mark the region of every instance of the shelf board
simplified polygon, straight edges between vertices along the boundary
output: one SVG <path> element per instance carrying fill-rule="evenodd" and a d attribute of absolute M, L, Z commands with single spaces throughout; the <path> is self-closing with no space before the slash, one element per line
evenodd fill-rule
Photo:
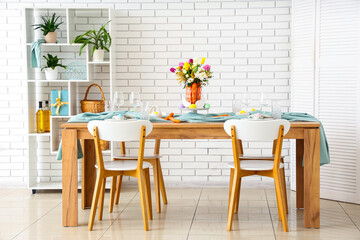
<path fill-rule="evenodd" d="M 87 82 L 91 81 L 89 79 L 81 80 L 68 80 L 64 79 L 54 80 L 47 80 L 39 79 L 37 80 L 31 79 L 26 81 L 31 82 L 44 82 L 42 83 L 50 82 L 48 83 L 53 82 Z"/>
<path fill-rule="evenodd" d="M 50 136 L 51 135 L 50 132 L 42 133 L 31 132 L 27 134 L 30 136 Z"/>
<path fill-rule="evenodd" d="M 101 65 L 106 64 L 110 64 L 110 61 L 103 61 L 99 62 L 89 61 L 88 64 L 103 64 Z"/>
<path fill-rule="evenodd" d="M 42 47 L 53 46 L 65 46 L 74 47 L 78 47 L 82 45 L 83 44 L 79 44 L 73 43 L 75 44 L 63 43 L 45 43 L 41 44 Z M 26 43 L 27 46 L 31 46 L 33 44 L 31 43 Z"/>
<path fill-rule="evenodd" d="M 52 118 L 70 118 L 73 116 L 49 116 Z"/>

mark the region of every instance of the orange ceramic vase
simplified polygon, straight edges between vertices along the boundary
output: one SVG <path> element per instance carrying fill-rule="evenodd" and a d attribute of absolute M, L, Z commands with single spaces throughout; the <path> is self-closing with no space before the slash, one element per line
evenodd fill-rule
<path fill-rule="evenodd" d="M 187 102 L 192 103 L 190 104 L 194 104 L 197 102 L 195 101 L 201 100 L 201 90 L 202 92 L 201 84 L 199 83 L 193 83 L 191 87 L 186 86 L 186 98 Z"/>

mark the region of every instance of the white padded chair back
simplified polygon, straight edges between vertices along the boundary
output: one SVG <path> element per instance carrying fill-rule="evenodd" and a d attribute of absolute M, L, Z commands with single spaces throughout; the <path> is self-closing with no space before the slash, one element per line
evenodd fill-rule
<path fill-rule="evenodd" d="M 114 141 L 138 141 L 140 138 L 142 125 L 146 127 L 146 137 L 152 130 L 153 126 L 151 122 L 147 120 L 127 121 L 103 121 L 95 120 L 89 122 L 87 126 L 90 133 L 93 135 L 93 130 L 94 126 L 98 126 L 99 137 L 101 140 Z"/>
<path fill-rule="evenodd" d="M 290 127 L 290 122 L 286 120 L 282 119 L 270 120 L 254 120 L 248 119 L 240 120 L 236 119 L 232 119 L 224 122 L 224 128 L 227 134 L 231 136 L 231 126 L 235 126 L 236 134 L 236 138 L 246 141 L 270 141 L 274 140 L 278 138 L 279 128 L 282 124 L 284 127 L 284 135 L 289 131 Z"/>

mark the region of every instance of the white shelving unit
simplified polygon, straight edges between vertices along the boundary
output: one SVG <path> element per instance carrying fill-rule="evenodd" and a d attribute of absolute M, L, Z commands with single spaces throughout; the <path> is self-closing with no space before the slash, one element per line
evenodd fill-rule
<path fill-rule="evenodd" d="M 44 189 L 61 189 L 61 178 L 58 177 L 60 171 L 59 167 L 51 168 L 56 162 L 56 156 L 61 136 L 61 124 L 67 121 L 71 117 L 81 112 L 80 107 L 80 102 L 83 98 L 85 89 L 93 83 L 106 87 L 107 91 L 103 90 L 109 99 L 111 96 L 114 85 L 113 81 L 114 77 L 114 42 L 112 45 L 109 53 L 105 53 L 105 57 L 103 62 L 92 62 L 89 50 L 91 46 L 86 46 L 83 51 L 81 56 L 79 56 L 79 49 L 82 44 L 71 44 L 71 41 L 78 35 L 83 33 L 88 29 L 98 29 L 108 21 L 112 19 L 112 10 L 108 8 L 25 8 L 24 12 L 25 40 L 26 38 L 25 49 L 27 58 L 26 61 L 28 105 L 27 111 L 28 121 L 28 185 L 31 190 Z M 62 59 L 62 64 L 67 65 L 74 61 L 83 63 L 86 67 L 86 80 L 68 80 L 65 75 L 65 71 L 61 69 L 59 72 L 60 80 L 46 80 L 45 75 L 40 69 L 31 67 L 31 46 L 34 41 L 43 38 L 41 30 L 34 31 L 33 24 L 42 23 L 41 16 L 52 15 L 55 12 L 63 23 L 57 31 L 57 38 L 58 42 L 55 44 L 41 44 L 42 55 L 49 53 L 56 55 Z M 51 90 L 68 90 L 69 96 L 69 116 L 51 116 L 50 120 L 51 128 L 50 133 L 36 133 L 36 113 L 39 101 L 50 100 L 50 94 Z M 112 34 L 112 23 L 110 22 L 108 26 L 109 33 Z M 112 150 L 108 150 L 103 152 L 108 155 L 112 155 Z M 101 73 L 101 77 L 97 77 L 97 73 Z M 41 66 L 45 65 L 44 58 Z"/>

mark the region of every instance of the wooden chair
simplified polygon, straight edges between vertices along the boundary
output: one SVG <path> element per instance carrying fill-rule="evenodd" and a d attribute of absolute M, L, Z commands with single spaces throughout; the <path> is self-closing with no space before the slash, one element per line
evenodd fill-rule
<path fill-rule="evenodd" d="M 163 178 L 162 170 L 160 161 L 161 155 L 158 154 L 160 149 L 160 144 L 160 140 L 155 140 L 158 141 L 155 146 L 154 155 L 144 155 L 144 161 L 148 162 L 152 165 L 153 169 L 155 194 L 157 212 L 160 213 L 161 211 L 160 192 L 161 190 L 162 197 L 164 204 L 167 204 L 167 198 L 165 186 Z M 119 202 L 122 180 L 122 176 L 117 177 L 115 175 L 112 179 L 109 209 L 109 213 L 113 211 L 114 201 L 117 206 Z M 137 156 L 126 155 L 125 146 L 125 142 L 121 142 L 121 156 L 114 156 L 113 160 L 137 160 Z M 116 188 L 116 194 L 114 193 Z"/>
<path fill-rule="evenodd" d="M 286 188 L 284 178 L 282 175 L 284 166 L 281 155 L 283 139 L 283 136 L 290 130 L 290 123 L 286 120 L 281 119 L 275 120 L 265 120 L 259 121 L 249 120 L 229 120 L 224 123 L 224 128 L 227 134 L 231 136 L 234 160 L 234 163 L 228 164 L 231 169 L 230 177 L 228 216 L 227 230 L 231 232 L 233 216 L 238 207 L 241 182 L 242 177 L 257 175 L 274 178 L 277 201 L 278 204 L 279 218 L 282 222 L 284 231 L 288 233 L 287 212 L 287 206 L 285 193 Z M 269 157 L 247 157 L 243 155 L 242 140 L 249 141 L 276 141 L 274 155 Z"/>
<path fill-rule="evenodd" d="M 149 168 L 151 164 L 143 161 L 144 159 L 144 154 L 145 138 L 152 130 L 152 123 L 143 119 L 138 121 L 91 121 L 88 125 L 88 129 L 93 136 L 95 141 L 97 177 L 93 197 L 88 227 L 89 232 L 93 229 L 94 220 L 98 203 L 99 202 L 98 220 L 102 220 L 106 178 L 116 176 L 127 176 L 136 177 L 138 181 L 144 227 L 147 232 L 149 229 L 148 217 L 152 221 L 152 209 L 151 196 Z M 99 139 L 109 141 L 135 141 L 140 140 L 138 156 L 136 161 L 131 160 L 117 161 L 110 161 L 104 162 Z"/>

